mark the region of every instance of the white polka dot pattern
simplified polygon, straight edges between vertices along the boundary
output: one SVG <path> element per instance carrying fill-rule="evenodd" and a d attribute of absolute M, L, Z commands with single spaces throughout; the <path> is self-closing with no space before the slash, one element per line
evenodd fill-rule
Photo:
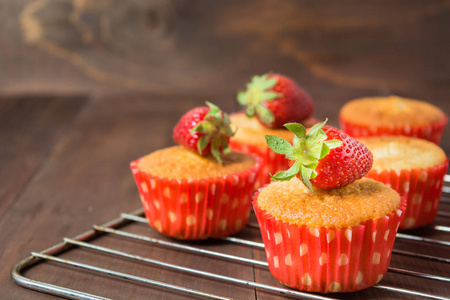
<path fill-rule="evenodd" d="M 346 229 L 344 233 L 345 236 L 348 241 L 351 242 L 352 240 L 352 230 L 350 229 Z"/>
<path fill-rule="evenodd" d="M 177 217 L 175 213 L 171 211 L 169 213 L 169 218 L 172 223 L 174 223 L 177 219 Z"/>
<path fill-rule="evenodd" d="M 147 184 L 145 182 L 141 182 L 141 188 L 142 192 L 147 193 L 149 192 Z"/>
<path fill-rule="evenodd" d="M 231 208 L 234 209 L 239 205 L 239 201 L 236 197 L 233 201 Z"/>
<path fill-rule="evenodd" d="M 196 220 L 195 216 L 193 215 L 189 215 L 186 219 L 186 224 L 189 226 L 191 226 L 195 224 Z"/>
<path fill-rule="evenodd" d="M 171 198 L 169 197 L 171 196 L 169 187 L 165 187 L 163 190 L 163 196 L 167 198 Z"/>
<path fill-rule="evenodd" d="M 187 203 L 187 198 L 188 200 L 187 194 L 184 192 L 182 192 L 180 196 L 180 203 Z"/>
<path fill-rule="evenodd" d="M 358 285 L 363 281 L 363 276 L 362 272 L 359 271 L 357 276 L 356 279 L 355 283 Z"/>
<path fill-rule="evenodd" d="M 379 283 L 382 279 L 384 276 L 383 274 L 379 274 L 377 279 L 377 283 Z"/>
<path fill-rule="evenodd" d="M 274 256 L 273 260 L 274 262 L 274 266 L 275 268 L 279 268 L 279 263 L 278 256 Z"/>
<path fill-rule="evenodd" d="M 330 243 L 335 237 L 335 232 L 333 230 L 329 230 L 331 231 L 328 231 L 327 236 L 327 242 Z"/>
<path fill-rule="evenodd" d="M 406 228 L 410 228 L 414 226 L 415 222 L 416 222 L 414 218 L 410 217 L 411 218 L 405 218 L 403 222 L 403 224 L 405 227 Z"/>
<path fill-rule="evenodd" d="M 156 220 L 153 225 L 154 225 L 154 226 L 158 231 L 162 231 L 162 229 L 161 222 L 158 220 Z"/>
<path fill-rule="evenodd" d="M 195 201 L 196 203 L 200 203 L 202 200 L 203 202 L 204 196 L 203 192 L 199 191 L 201 192 L 198 192 L 195 196 Z"/>
<path fill-rule="evenodd" d="M 381 254 L 378 252 L 374 252 L 372 261 L 374 265 L 375 263 L 376 265 L 380 263 L 381 258 Z"/>
<path fill-rule="evenodd" d="M 278 233 L 274 233 L 275 242 L 276 244 L 280 244 L 283 240 L 282 238 L 282 234 L 277 232 Z"/>
<path fill-rule="evenodd" d="M 328 288 L 330 292 L 340 292 L 341 290 L 341 285 L 337 282 L 332 282 L 329 286 Z"/>
<path fill-rule="evenodd" d="M 207 219 L 211 221 L 213 219 L 214 213 L 212 209 L 208 208 L 206 212 Z"/>
<path fill-rule="evenodd" d="M 319 262 L 320 266 L 321 266 L 327 263 L 327 255 L 326 253 L 322 253 L 319 259 Z"/>
<path fill-rule="evenodd" d="M 302 245 L 301 243 L 300 250 L 300 256 L 303 256 L 307 254 L 308 252 L 308 248 L 307 244 L 303 243 Z"/>
<path fill-rule="evenodd" d="M 289 255 L 286 255 L 285 260 L 285 264 L 288 266 L 292 266 L 292 259 L 291 254 L 287 254 Z"/>
<path fill-rule="evenodd" d="M 312 280 L 309 274 L 307 273 L 305 273 L 301 278 L 302 284 L 308 286 L 312 284 Z"/>
<path fill-rule="evenodd" d="M 319 229 L 317 228 L 310 228 L 309 230 L 311 235 L 317 237 L 319 237 L 320 233 Z"/>
<path fill-rule="evenodd" d="M 413 196 L 412 201 L 413 204 L 416 205 L 420 204 L 422 200 L 422 198 L 421 194 L 417 193 L 416 192 Z"/>
<path fill-rule="evenodd" d="M 160 203 L 159 202 L 155 200 L 154 202 L 153 200 L 153 203 L 156 209 L 159 210 L 160 208 Z"/>
<path fill-rule="evenodd" d="M 339 265 L 342 266 L 347 265 L 349 263 L 349 259 L 347 255 L 345 254 L 341 254 L 340 258 L 338 262 Z"/>
<path fill-rule="evenodd" d="M 228 203 L 229 199 L 228 195 L 227 194 L 223 194 L 222 196 L 221 203 L 223 204 Z"/>
<path fill-rule="evenodd" d="M 151 179 L 150 182 L 151 187 L 153 190 L 156 186 L 156 181 L 153 179 Z"/>
<path fill-rule="evenodd" d="M 221 221 L 220 219 L 219 225 L 219 229 L 223 231 L 226 229 L 227 225 L 227 220 L 223 219 Z"/>

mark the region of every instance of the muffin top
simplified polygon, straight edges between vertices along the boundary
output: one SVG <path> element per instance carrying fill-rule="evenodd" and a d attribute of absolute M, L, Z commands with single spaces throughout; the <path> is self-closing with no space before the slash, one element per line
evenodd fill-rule
<path fill-rule="evenodd" d="M 294 177 L 289 181 L 281 181 L 273 182 L 262 189 L 257 199 L 257 206 L 273 216 L 278 220 L 299 226 L 335 228 L 351 227 L 358 225 L 362 222 L 372 219 L 377 219 L 385 216 L 396 210 L 400 204 L 400 197 L 397 192 L 382 183 L 366 178 L 358 180 L 347 186 L 341 188 L 335 189 L 324 190 L 316 188 L 316 195 L 306 188 L 298 178 Z"/>
<path fill-rule="evenodd" d="M 172 147 L 161 149 L 147 155 L 140 159 L 137 165 L 139 169 L 154 176 L 172 179 L 198 179 L 219 177 L 240 172 L 249 169 L 255 164 L 255 160 L 251 156 L 237 152 L 232 152 L 222 156 L 223 164 L 219 164 L 213 157 L 209 157 L 202 156 L 181 146 L 172 146 Z"/>
<path fill-rule="evenodd" d="M 425 126 L 442 121 L 445 116 L 444 112 L 440 109 L 430 104 L 423 101 L 404 98 L 396 96 L 388 97 L 372 97 L 356 99 L 347 103 L 341 108 L 340 117 L 349 122 L 362 126 L 383 126 L 395 128 L 407 126 L 415 127 L 418 126 Z"/>
<path fill-rule="evenodd" d="M 382 170 L 409 170 L 414 169 L 427 168 L 439 165 L 445 162 L 446 158 L 445 152 L 440 147 L 433 143 L 425 140 L 411 137 L 401 136 L 383 136 L 379 137 L 371 137 L 359 138 L 357 139 L 367 146 L 374 156 L 374 160 L 372 168 L 379 171 Z"/>
<path fill-rule="evenodd" d="M 266 146 L 265 135 L 273 135 L 278 136 L 290 142 L 291 142 L 294 136 L 292 132 L 283 127 L 283 128 L 272 129 L 266 127 L 259 122 L 256 117 L 248 117 L 242 112 L 236 113 L 230 115 L 231 124 L 234 131 L 237 129 L 236 135 L 231 138 L 237 141 L 260 146 Z M 306 128 L 313 126 L 316 123 L 314 118 L 311 118 L 304 121 L 303 124 Z"/>

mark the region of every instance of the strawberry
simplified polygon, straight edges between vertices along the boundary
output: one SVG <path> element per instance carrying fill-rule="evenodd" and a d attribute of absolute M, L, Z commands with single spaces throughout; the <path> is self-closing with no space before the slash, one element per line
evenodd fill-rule
<path fill-rule="evenodd" d="M 313 111 L 314 106 L 312 98 L 291 79 L 285 76 L 278 74 L 265 74 L 261 76 L 254 76 L 251 82 L 247 84 L 247 90 L 244 92 L 239 92 L 237 96 L 238 101 L 241 105 L 246 106 L 246 114 L 250 117 L 256 116 L 261 123 L 267 127 L 272 128 L 281 128 L 285 123 L 292 122 L 299 122 L 311 116 Z"/>
<path fill-rule="evenodd" d="M 326 121 L 315 125 L 308 130 L 305 129 L 303 125 L 296 123 L 289 123 L 284 126 L 294 133 L 293 145 L 281 138 L 274 136 L 266 135 L 266 140 L 269 147 L 275 152 L 286 155 L 287 158 L 291 160 L 291 167 L 286 171 L 281 171 L 271 177 L 275 180 L 288 180 L 295 176 L 299 177 L 307 188 L 314 192 L 312 185 L 322 189 L 328 189 L 341 187 L 345 186 L 362 177 L 371 169 L 373 161 L 373 155 L 365 145 L 349 136 L 339 129 L 329 126 L 325 126 Z"/>
<path fill-rule="evenodd" d="M 184 114 L 174 128 L 173 133 L 173 138 L 175 142 L 183 146 L 204 156 L 211 155 L 220 163 L 222 162 L 221 157 L 221 153 L 228 153 L 232 150 L 228 147 L 229 138 L 235 134 L 230 127 L 230 121 L 228 115 L 222 112 L 218 107 L 211 103 L 207 102 L 206 103 L 208 107 L 198 107 L 191 110 Z"/>

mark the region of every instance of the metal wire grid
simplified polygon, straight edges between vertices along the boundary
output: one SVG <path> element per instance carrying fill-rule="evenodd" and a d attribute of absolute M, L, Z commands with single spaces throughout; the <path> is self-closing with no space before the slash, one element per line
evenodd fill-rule
<path fill-rule="evenodd" d="M 30 256 L 16 264 L 11 271 L 12 278 L 19 285 L 34 290 L 71 299 L 109 299 L 103 297 L 27 278 L 22 273 L 36 264 L 50 261 L 87 271 L 95 272 L 101 275 L 119 278 L 184 294 L 188 296 L 195 296 L 209 299 L 230 299 L 221 296 L 171 284 L 115 271 L 65 259 L 56 256 L 76 247 L 80 247 L 97 251 L 102 254 L 108 254 L 118 258 L 124 258 L 183 273 L 196 277 L 200 276 L 206 278 L 268 292 L 285 295 L 302 299 L 336 299 L 329 296 L 324 296 L 302 292 L 294 290 L 236 278 L 185 267 L 123 252 L 109 248 L 91 244 L 89 241 L 99 238 L 105 234 L 108 234 L 146 242 L 152 246 L 162 246 L 170 249 L 243 264 L 268 268 L 268 262 L 203 249 L 186 245 L 181 242 L 167 241 L 142 235 L 130 233 L 123 230 L 126 225 L 132 222 L 147 223 L 141 208 L 131 213 L 122 213 L 120 217 L 99 226 L 95 224 L 92 229 L 72 238 L 64 238 L 62 242 L 40 252 L 32 252 Z M 371 288 L 413 296 L 417 296 L 425 298 L 450 300 L 450 298 L 440 295 L 436 295 L 413 290 L 378 284 Z M 426 273 L 397 268 L 389 267 L 388 272 L 443 282 L 450 283 L 450 278 Z M 393 249 L 392 254 L 414 257 L 446 264 L 450 264 L 450 258 L 446 258 Z M 406 234 L 398 233 L 396 238 L 450 247 L 450 241 L 439 240 Z M 234 237 L 229 237 L 221 239 L 229 243 L 243 246 L 264 249 L 264 244 Z M 450 232 L 450 227 L 437 225 L 433 229 L 443 232 Z M 450 212 L 439 210 L 438 215 L 444 217 L 450 217 Z M 450 186 L 443 186 L 443 195 L 450 195 Z M 441 198 L 441 203 L 450 204 L 450 199 Z M 445 175 L 444 181 L 450 184 L 450 175 Z M 258 224 L 248 224 L 249 227 L 258 228 Z"/>

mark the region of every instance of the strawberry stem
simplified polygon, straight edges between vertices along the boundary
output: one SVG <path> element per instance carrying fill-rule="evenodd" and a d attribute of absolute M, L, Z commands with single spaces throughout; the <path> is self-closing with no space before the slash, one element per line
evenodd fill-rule
<path fill-rule="evenodd" d="M 269 74 L 265 74 L 260 76 L 254 76 L 251 81 L 251 82 L 247 84 L 247 90 L 244 92 L 239 92 L 237 96 L 237 100 L 241 105 L 246 106 L 246 116 L 251 117 L 258 115 L 261 120 L 267 125 L 272 123 L 275 118 L 273 113 L 262 103 L 266 101 L 271 101 L 278 98 L 282 96 L 280 93 L 274 92 L 270 90 L 277 84 L 277 79 L 274 78 L 270 79 Z"/>
<path fill-rule="evenodd" d="M 203 150 L 211 143 L 211 155 L 220 163 L 222 163 L 221 155 L 224 153 L 228 153 L 231 151 L 228 145 L 228 139 L 235 134 L 230 127 L 231 122 L 227 114 L 223 112 L 215 105 L 207 101 L 206 103 L 210 110 L 205 116 L 203 121 L 199 122 L 196 126 L 191 129 L 191 133 L 197 132 L 203 134 L 198 140 L 197 147 L 199 153 L 203 153 Z"/>
<path fill-rule="evenodd" d="M 298 123 L 288 123 L 284 125 L 289 131 L 294 132 L 293 145 L 281 138 L 276 136 L 270 135 L 265 136 L 267 144 L 274 152 L 285 155 L 289 159 L 295 161 L 291 167 L 285 171 L 281 171 L 271 176 L 273 180 L 281 180 L 279 181 L 289 180 L 299 174 L 302 181 L 306 187 L 315 193 L 310 180 L 317 176 L 315 169 L 319 165 L 319 160 L 328 155 L 331 149 L 342 146 L 342 141 L 336 140 L 325 140 L 328 138 L 322 127 L 326 124 L 327 120 L 323 122 L 316 124 L 307 131 L 304 126 Z"/>

